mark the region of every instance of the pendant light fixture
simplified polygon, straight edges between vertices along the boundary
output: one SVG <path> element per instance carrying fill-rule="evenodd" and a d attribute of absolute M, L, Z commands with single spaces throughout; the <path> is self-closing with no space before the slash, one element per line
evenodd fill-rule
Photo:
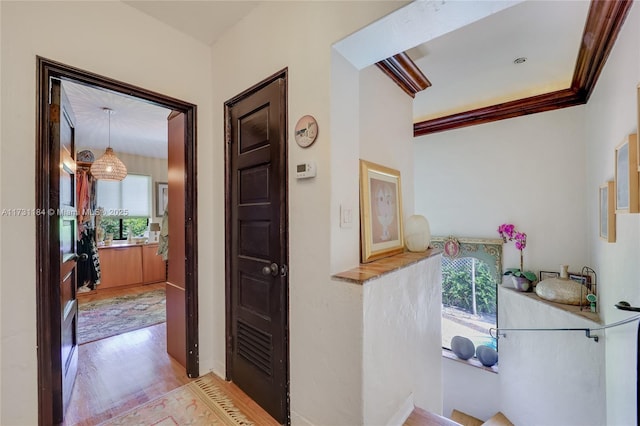
<path fill-rule="evenodd" d="M 103 110 L 107 113 L 109 118 L 108 123 L 108 146 L 104 154 L 91 165 L 90 172 L 97 180 L 118 181 L 122 181 L 127 175 L 127 169 L 120 159 L 118 159 L 110 146 L 110 123 L 113 112 L 110 108 L 104 107 Z"/>

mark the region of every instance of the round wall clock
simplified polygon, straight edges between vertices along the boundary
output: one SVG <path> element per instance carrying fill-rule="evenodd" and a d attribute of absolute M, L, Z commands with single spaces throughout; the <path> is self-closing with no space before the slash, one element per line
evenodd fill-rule
<path fill-rule="evenodd" d="M 88 162 L 92 163 L 95 160 L 93 152 L 89 150 L 84 150 L 77 153 L 77 160 L 83 162 Z"/>
<path fill-rule="evenodd" d="M 318 134 L 318 126 L 316 121 L 314 117 L 310 115 L 305 115 L 299 119 L 295 127 L 295 139 L 297 144 L 302 148 L 306 148 L 312 145 L 316 139 Z"/>

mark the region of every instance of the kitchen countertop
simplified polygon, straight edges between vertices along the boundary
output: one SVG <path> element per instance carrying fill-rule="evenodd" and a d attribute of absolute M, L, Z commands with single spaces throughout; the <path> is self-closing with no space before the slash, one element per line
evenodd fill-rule
<path fill-rule="evenodd" d="M 154 242 L 138 244 L 131 242 L 130 242 L 123 240 L 122 242 L 118 241 L 119 242 L 114 242 L 110 245 L 98 244 L 98 249 L 121 248 L 133 247 L 142 246 L 157 246 L 159 242 Z"/>

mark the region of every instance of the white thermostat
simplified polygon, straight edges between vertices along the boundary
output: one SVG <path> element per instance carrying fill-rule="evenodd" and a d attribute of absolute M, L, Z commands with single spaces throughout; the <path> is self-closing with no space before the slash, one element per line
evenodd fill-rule
<path fill-rule="evenodd" d="M 307 162 L 309 163 L 297 164 L 297 171 L 296 175 L 297 179 L 311 178 L 316 176 L 316 166 L 315 162 Z"/>

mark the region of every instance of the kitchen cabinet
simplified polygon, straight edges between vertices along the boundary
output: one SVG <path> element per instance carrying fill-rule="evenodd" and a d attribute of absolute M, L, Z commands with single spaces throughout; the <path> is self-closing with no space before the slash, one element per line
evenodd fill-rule
<path fill-rule="evenodd" d="M 162 257 L 155 254 L 157 250 L 157 244 L 113 244 L 115 245 L 99 247 L 99 251 L 101 274 L 101 282 L 97 289 L 102 289 L 125 286 L 140 284 L 147 284 L 165 281 L 166 271 L 166 265 Z"/>
<path fill-rule="evenodd" d="M 161 256 L 156 254 L 158 248 L 158 244 L 148 244 L 142 246 L 142 267 L 143 283 L 150 283 L 166 281 L 166 263 Z"/>

